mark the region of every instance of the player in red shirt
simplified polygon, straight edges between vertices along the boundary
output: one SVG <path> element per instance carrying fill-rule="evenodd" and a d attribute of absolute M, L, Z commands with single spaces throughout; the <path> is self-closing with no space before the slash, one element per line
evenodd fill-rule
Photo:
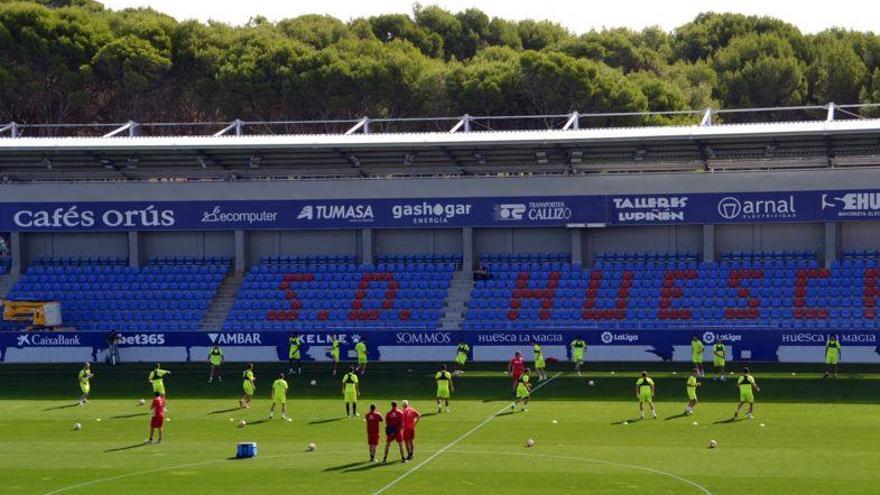
<path fill-rule="evenodd" d="M 379 441 L 380 436 L 379 429 L 380 425 L 383 421 L 383 417 L 381 413 L 376 410 L 376 405 L 372 403 L 369 407 L 369 412 L 365 415 L 365 419 L 367 426 L 368 443 L 370 455 L 370 462 L 375 462 L 375 456 Z"/>
<path fill-rule="evenodd" d="M 405 464 L 406 460 L 403 445 L 403 426 L 404 416 L 402 411 L 397 408 L 397 401 L 391 401 L 391 410 L 387 412 L 385 416 L 386 426 L 386 444 L 384 454 L 383 463 L 387 463 L 387 458 L 391 442 L 396 441 L 400 450 L 401 462 Z"/>
<path fill-rule="evenodd" d="M 161 443 L 163 437 L 166 402 L 159 392 L 155 392 L 151 407 L 154 413 L 150 423 L 150 433 L 147 443 L 153 443 L 154 431 L 158 429 L 158 441 L 155 443 Z"/>
<path fill-rule="evenodd" d="M 520 352 L 518 350 L 509 363 L 507 372 L 512 379 L 512 393 L 515 395 L 520 376 L 522 375 L 525 367 L 525 362 Z"/>
<path fill-rule="evenodd" d="M 403 436 L 408 455 L 406 460 L 412 460 L 414 455 L 414 448 L 415 428 L 421 417 L 420 413 L 415 409 L 409 406 L 408 400 L 403 400 L 402 402 L 403 410 Z"/>

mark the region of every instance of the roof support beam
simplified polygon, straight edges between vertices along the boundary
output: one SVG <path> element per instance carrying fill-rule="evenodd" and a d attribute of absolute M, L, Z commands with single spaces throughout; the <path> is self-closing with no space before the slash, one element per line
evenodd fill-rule
<path fill-rule="evenodd" d="M 699 126 L 709 126 L 713 124 L 713 112 L 712 108 L 706 108 L 700 123 Z"/>
<path fill-rule="evenodd" d="M 826 121 L 831 122 L 835 120 L 835 104 L 832 102 L 828 104 L 827 108 Z"/>
<path fill-rule="evenodd" d="M 578 130 L 579 128 L 579 120 L 580 116 L 579 112 L 575 111 L 571 115 L 563 127 L 563 130 L 567 130 L 571 129 Z"/>
<path fill-rule="evenodd" d="M 226 127 L 211 136 L 215 137 L 219 137 L 227 134 L 231 131 L 234 131 L 234 135 L 241 136 L 243 132 L 243 126 L 244 122 L 239 119 L 235 119 Z"/>
<path fill-rule="evenodd" d="M 459 168 L 460 174 L 465 175 L 467 174 L 466 170 L 463 164 L 454 153 L 446 146 L 442 146 L 441 149 L 447 158 Z"/>
<path fill-rule="evenodd" d="M 460 120 L 447 132 L 454 133 L 460 131 L 458 130 L 463 130 L 463 132 L 470 132 L 471 128 L 470 126 L 471 118 L 470 114 L 464 114 Z"/>
<path fill-rule="evenodd" d="M 10 137 L 15 138 L 19 136 L 18 130 L 18 126 L 16 122 L 10 122 L 10 123 L 0 128 L 0 134 L 6 132 L 10 132 Z"/>
<path fill-rule="evenodd" d="M 369 129 L 370 118 L 366 116 L 364 116 L 353 126 L 346 131 L 344 135 L 350 135 L 362 130 L 363 134 L 369 134 L 370 130 Z"/>
<path fill-rule="evenodd" d="M 116 129 L 102 136 L 104 138 L 108 138 L 116 136 L 122 133 L 127 131 L 129 137 L 133 137 L 137 135 L 137 128 L 138 124 L 133 121 L 128 121 L 127 123 Z"/>

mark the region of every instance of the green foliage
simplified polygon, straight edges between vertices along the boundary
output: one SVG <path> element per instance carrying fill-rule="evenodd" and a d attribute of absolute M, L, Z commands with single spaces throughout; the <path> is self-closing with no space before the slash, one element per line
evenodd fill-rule
<path fill-rule="evenodd" d="M 556 23 L 537 20 L 513 21 L 490 17 L 476 8 L 455 12 L 416 5 L 412 14 L 388 14 L 344 22 L 327 16 L 309 15 L 272 22 L 260 16 L 239 27 L 218 23 L 181 22 L 150 9 L 109 10 L 93 0 L 0 0 L 0 120 L 26 122 L 70 122 L 75 121 L 281 119 L 482 114 L 656 111 L 691 109 L 880 101 L 880 38 L 874 34 L 834 29 L 806 37 L 791 25 L 773 18 L 705 12 L 670 34 L 654 26 L 640 31 L 615 28 L 575 35 Z M 640 123 L 691 122 L 691 117 L 655 116 Z"/>

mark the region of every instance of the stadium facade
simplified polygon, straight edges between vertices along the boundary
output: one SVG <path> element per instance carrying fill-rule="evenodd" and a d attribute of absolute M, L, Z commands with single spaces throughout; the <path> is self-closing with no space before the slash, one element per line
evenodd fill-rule
<path fill-rule="evenodd" d="M 341 255 L 365 265 L 408 255 L 451 256 L 467 273 L 483 256 L 552 253 L 556 260 L 587 271 L 609 256 L 637 253 L 673 253 L 697 263 L 714 263 L 731 253 L 798 253 L 814 258 L 818 267 L 833 268 L 849 252 L 871 257 L 880 246 L 880 120 L 846 118 L 849 106 L 793 109 L 823 113 L 821 119 L 724 125 L 725 111 L 706 111 L 695 125 L 590 128 L 591 115 L 520 117 L 464 117 L 460 119 L 389 119 L 317 122 L 202 124 L 124 124 L 106 130 L 93 126 L 0 126 L 0 209 L 0 233 L 8 233 L 10 257 L 6 290 L 27 268 L 42 259 L 101 257 L 124 259 L 133 268 L 162 257 L 232 258 L 234 273 L 243 274 L 271 258 Z M 867 347 L 878 338 L 871 324 L 865 330 Z M 593 329 L 585 321 L 565 325 Z M 769 109 L 768 116 L 792 109 Z M 849 330 L 824 326 L 812 330 Z M 623 113 L 603 118 L 631 118 Z M 442 316 L 437 328 L 447 329 Z"/>

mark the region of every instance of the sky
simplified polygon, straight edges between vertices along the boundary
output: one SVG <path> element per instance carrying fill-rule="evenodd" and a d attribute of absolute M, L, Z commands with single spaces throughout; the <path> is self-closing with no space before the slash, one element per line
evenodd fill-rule
<path fill-rule="evenodd" d="M 880 2 L 847 0 L 825 1 L 797 0 L 521 0 L 422 0 L 422 5 L 438 5 L 454 13 L 475 6 L 490 15 L 515 20 L 529 19 L 554 21 L 577 33 L 605 27 L 625 27 L 636 29 L 657 25 L 668 31 L 693 19 L 698 13 L 708 11 L 766 15 L 782 19 L 797 26 L 806 33 L 814 33 L 830 27 L 843 27 L 854 30 L 880 32 Z M 411 13 L 415 2 L 411 0 L 197 0 L 99 0 L 112 9 L 147 6 L 180 19 L 214 20 L 234 24 L 241 24 L 260 14 L 272 21 L 304 14 L 326 14 L 344 20 L 388 13 Z"/>

